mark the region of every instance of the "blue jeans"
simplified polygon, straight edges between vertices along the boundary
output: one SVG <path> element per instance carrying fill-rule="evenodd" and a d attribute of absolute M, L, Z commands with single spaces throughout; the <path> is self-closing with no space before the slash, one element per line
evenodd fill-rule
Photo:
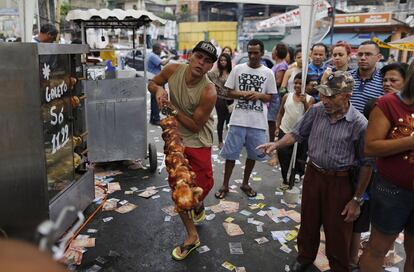
<path fill-rule="evenodd" d="M 160 113 L 156 99 L 155 94 L 151 93 L 151 106 L 150 121 L 151 123 L 160 121 Z"/>

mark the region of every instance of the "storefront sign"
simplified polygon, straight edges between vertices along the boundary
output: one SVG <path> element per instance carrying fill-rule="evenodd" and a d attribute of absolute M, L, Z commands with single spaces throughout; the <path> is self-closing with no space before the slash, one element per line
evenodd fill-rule
<path fill-rule="evenodd" d="M 334 27 L 348 26 L 359 26 L 382 25 L 390 25 L 392 22 L 392 13 L 388 12 L 381 13 L 366 13 L 344 14 L 335 14 L 335 22 Z"/>

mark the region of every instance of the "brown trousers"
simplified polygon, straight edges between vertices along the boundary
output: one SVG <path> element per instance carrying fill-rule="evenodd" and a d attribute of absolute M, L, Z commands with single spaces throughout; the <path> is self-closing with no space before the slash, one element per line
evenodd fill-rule
<path fill-rule="evenodd" d="M 344 222 L 344 217 L 341 213 L 348 202 L 352 199 L 353 193 L 352 187 L 348 176 L 342 176 L 328 175 L 320 172 L 310 163 L 307 168 L 304 178 L 302 195 L 301 218 L 301 224 L 298 239 L 298 245 L 299 253 L 297 259 L 299 263 L 304 264 L 312 263 L 316 258 L 320 242 L 320 232 L 322 224 L 325 233 L 326 241 L 326 255 L 329 261 L 331 271 L 336 272 L 349 271 L 350 252 L 353 224 Z"/>

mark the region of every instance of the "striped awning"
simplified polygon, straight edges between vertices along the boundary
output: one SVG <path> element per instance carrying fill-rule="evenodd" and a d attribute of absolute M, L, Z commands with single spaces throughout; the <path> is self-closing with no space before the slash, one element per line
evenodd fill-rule
<path fill-rule="evenodd" d="M 113 9 L 114 10 L 106 9 L 102 9 L 98 10 L 94 9 L 82 10 L 76 9 L 78 10 L 73 10 L 69 11 L 66 17 L 66 20 L 71 21 L 90 21 L 103 20 L 134 21 L 134 20 L 141 21 L 146 21 L 151 22 L 156 21 L 163 24 L 167 21 L 155 15 L 151 12 L 144 10 L 137 10 L 129 9 L 131 10 Z"/>

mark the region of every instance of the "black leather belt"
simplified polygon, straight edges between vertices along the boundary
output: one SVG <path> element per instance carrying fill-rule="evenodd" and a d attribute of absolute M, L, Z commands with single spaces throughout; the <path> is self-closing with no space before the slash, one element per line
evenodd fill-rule
<path fill-rule="evenodd" d="M 318 172 L 328 176 L 336 176 L 343 177 L 350 176 L 351 173 L 350 172 L 351 168 L 343 170 L 338 171 L 334 170 L 328 170 L 320 167 L 311 161 L 310 162 L 308 165 L 309 165 Z"/>

